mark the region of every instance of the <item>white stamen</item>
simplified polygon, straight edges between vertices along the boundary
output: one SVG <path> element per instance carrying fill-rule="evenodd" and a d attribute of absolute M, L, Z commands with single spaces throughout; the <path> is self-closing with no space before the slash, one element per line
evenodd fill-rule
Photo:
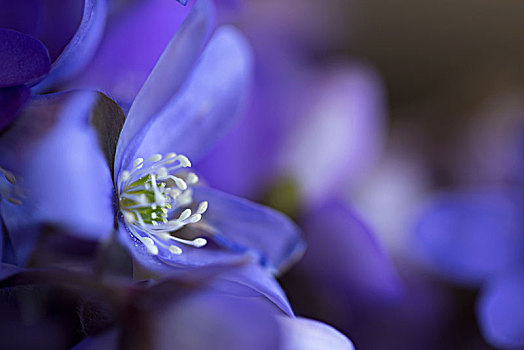
<path fill-rule="evenodd" d="M 178 247 L 174 245 L 170 245 L 169 247 L 169 251 L 173 254 L 180 255 L 182 252 L 182 250 Z"/>
<path fill-rule="evenodd" d="M 143 164 L 144 159 L 142 158 L 139 158 L 135 159 L 133 163 L 133 167 L 134 169 L 139 167 L 139 166 Z"/>
<path fill-rule="evenodd" d="M 153 155 L 147 159 L 147 162 L 155 162 L 153 163 L 160 161 L 162 159 L 162 155 L 158 154 L 155 154 Z"/>
<path fill-rule="evenodd" d="M 202 214 L 206 212 L 208 208 L 208 202 L 206 201 L 204 201 L 200 203 L 197 209 L 197 213 Z"/>
<path fill-rule="evenodd" d="M 180 222 L 181 221 L 184 221 L 191 216 L 191 209 L 185 209 L 181 214 L 179 217 Z"/>
<path fill-rule="evenodd" d="M 197 183 L 199 179 L 197 175 L 194 173 L 189 173 L 186 180 L 187 182 L 188 183 L 192 185 Z"/>

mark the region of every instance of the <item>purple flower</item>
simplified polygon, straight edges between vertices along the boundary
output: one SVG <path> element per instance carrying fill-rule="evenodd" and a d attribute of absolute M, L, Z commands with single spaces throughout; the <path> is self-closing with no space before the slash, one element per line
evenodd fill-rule
<path fill-rule="evenodd" d="M 157 273 L 173 273 L 175 267 L 194 267 L 215 264 L 228 264 L 254 260 L 272 271 L 279 271 L 301 254 L 303 246 L 297 229 L 286 217 L 272 210 L 198 184 L 198 176 L 191 171 L 188 157 L 195 160 L 225 132 L 241 109 L 248 90 L 251 61 L 250 47 L 240 33 L 231 27 L 222 27 L 216 30 L 205 47 L 211 26 L 210 19 L 213 8 L 208 1 L 200 0 L 168 46 L 131 106 L 125 122 L 119 107 L 102 94 L 90 92 L 73 92 L 35 97 L 23 111 L 15 123 L 1 136 L 0 146 L 3 150 L 0 161 L 20 179 L 16 186 L 21 189 L 20 206 L 2 200 L 2 216 L 20 263 L 24 263 L 34 248 L 35 234 L 46 224 L 88 239 L 105 240 L 116 230 L 121 243 L 126 246 L 139 264 Z"/>
<path fill-rule="evenodd" d="M 25 1 L 15 2 L 3 0 L 0 3 L 0 65 L 2 69 L 0 73 L 0 130 L 8 126 L 30 97 L 31 92 L 36 93 L 45 91 L 58 82 L 75 75 L 87 63 L 97 45 L 103 30 L 106 14 L 106 0 L 66 1 Z"/>

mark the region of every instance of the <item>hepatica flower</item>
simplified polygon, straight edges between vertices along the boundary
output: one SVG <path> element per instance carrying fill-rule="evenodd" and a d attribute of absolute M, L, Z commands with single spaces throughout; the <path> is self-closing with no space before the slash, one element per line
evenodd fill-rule
<path fill-rule="evenodd" d="M 172 267 L 190 267 L 238 262 L 251 258 L 271 270 L 279 270 L 301 253 L 303 247 L 297 229 L 286 217 L 272 210 L 203 186 L 191 168 L 190 160 L 196 160 L 232 123 L 241 110 L 249 86 L 251 66 L 251 51 L 243 36 L 232 27 L 219 27 L 207 43 L 211 30 L 212 6 L 209 1 L 199 0 L 165 51 L 133 103 L 125 120 L 121 109 L 103 94 L 80 91 L 34 97 L 14 123 L 0 138 L 0 161 L 18 177 L 17 186 L 22 189 L 21 205 L 2 201 L 2 213 L 9 236 L 20 263 L 24 263 L 33 251 L 38 231 L 45 225 L 53 225 L 84 238 L 100 240 L 106 238 L 116 229 L 119 238 L 140 264 L 157 272 L 173 271 Z"/>

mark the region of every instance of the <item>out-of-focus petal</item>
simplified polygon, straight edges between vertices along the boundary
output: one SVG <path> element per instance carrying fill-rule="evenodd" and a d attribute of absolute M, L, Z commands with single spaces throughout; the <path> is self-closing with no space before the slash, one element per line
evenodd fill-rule
<path fill-rule="evenodd" d="M 2 201 L 2 215 L 21 264 L 30 253 L 43 224 L 55 225 L 63 230 L 81 238 L 98 240 L 106 236 L 112 231 L 114 219 L 112 203 L 113 188 L 109 167 L 100 146 L 101 137 L 97 137 L 96 129 L 90 125 L 90 121 L 96 113 L 99 100 L 108 97 L 92 92 L 75 92 L 63 94 L 50 95 L 34 98 L 21 113 L 11 127 L 4 132 L 0 141 L 0 162 L 14 173 L 18 181 L 13 186 L 13 193 L 18 196 L 20 204 Z"/>
<path fill-rule="evenodd" d="M 397 298 L 402 291 L 401 281 L 392 263 L 373 236 L 368 227 L 345 205 L 339 201 L 333 200 L 317 207 L 305 213 L 302 222 L 308 247 L 303 259 L 298 263 L 297 267 L 304 276 L 311 276 L 318 287 L 328 289 L 337 296 L 348 295 L 355 295 L 361 298 L 372 298 L 376 300 L 385 300 Z"/>
<path fill-rule="evenodd" d="M 516 267 L 489 281 L 487 285 L 482 292 L 477 307 L 477 312 L 481 329 L 487 340 L 496 347 L 516 349 L 524 347 L 524 266 L 518 264 Z"/>
<path fill-rule="evenodd" d="M 79 78 L 75 79 L 74 86 L 90 87 L 101 90 L 118 101 L 120 105 L 129 107 L 140 89 L 153 69 L 155 64 L 175 32 L 189 12 L 190 7 L 184 7 L 171 0 L 151 0 L 133 3 L 115 18 L 110 21 L 99 48 L 95 56 Z"/>
<path fill-rule="evenodd" d="M 0 71 L 0 88 L 5 87 L 9 87 L 34 82 L 49 72 L 50 68 L 50 60 L 48 52 L 44 45 L 38 40 L 32 37 L 10 29 L 0 28 L 0 67 L 2 67 Z"/>
<path fill-rule="evenodd" d="M 207 46 L 187 82 L 159 115 L 152 120 L 152 125 L 146 132 L 142 143 L 138 149 L 137 155 L 146 157 L 155 153 L 163 154 L 173 152 L 184 154 L 194 161 L 231 127 L 245 103 L 249 88 L 252 62 L 250 46 L 240 32 L 232 27 L 221 27 L 216 32 Z"/>
<path fill-rule="evenodd" d="M 27 101 L 30 96 L 30 91 L 28 87 L 24 85 L 14 87 L 6 88 L 0 88 L 0 132 L 5 128 L 13 121 L 17 114 Z"/>
<path fill-rule="evenodd" d="M 278 273 L 296 261 L 303 253 L 305 246 L 299 230 L 289 218 L 274 210 L 254 203 L 247 200 L 206 187 L 198 187 L 194 189 L 195 202 L 208 201 L 209 207 L 203 220 L 217 232 L 211 237 L 216 243 L 233 252 L 248 252 L 253 255 L 258 262 L 273 272 Z"/>
<path fill-rule="evenodd" d="M 250 296 L 254 297 L 261 296 L 266 298 L 278 307 L 283 312 L 290 316 L 295 316 L 284 292 L 276 280 L 261 267 L 253 264 L 249 264 L 243 267 L 237 268 L 230 272 L 223 273 L 212 285 L 225 293 L 241 296 Z"/>
<path fill-rule="evenodd" d="M 304 96 L 306 107 L 296 119 L 296 127 L 291 132 L 288 143 L 284 146 L 281 164 L 283 171 L 297 181 L 300 186 L 304 199 L 310 202 L 317 202 L 333 194 L 337 194 L 345 183 L 356 183 L 377 159 L 381 152 L 385 131 L 386 110 L 380 79 L 370 67 L 348 65 L 333 69 L 328 76 L 324 75 L 312 84 L 313 88 L 309 91 L 308 96 Z"/>
<path fill-rule="evenodd" d="M 155 332 L 153 337 L 154 343 L 153 349 L 163 350 L 172 349 L 200 350 L 213 349 L 223 350 L 240 349 L 264 350 L 269 349 L 279 349 L 279 343 L 281 335 L 271 305 L 267 303 L 260 303 L 248 298 L 240 298 L 213 292 L 200 292 L 188 297 L 181 301 L 164 308 L 163 312 L 159 314 L 152 327 Z"/>
<path fill-rule="evenodd" d="M 47 90 L 53 85 L 76 74 L 88 63 L 95 51 L 102 37 L 106 19 L 107 11 L 107 0 L 85 0 L 82 19 L 78 28 L 74 35 L 62 52 L 58 58 L 54 61 L 50 72 L 43 81 L 33 87 L 33 91 L 40 92 Z"/>
<path fill-rule="evenodd" d="M 348 338 L 332 327 L 326 324 L 314 320 L 302 318 L 277 317 L 282 330 L 283 338 L 282 350 L 321 350 L 325 349 L 340 350 L 353 350 L 354 346 Z"/>
<path fill-rule="evenodd" d="M 189 75 L 195 62 L 199 56 L 212 27 L 214 8 L 212 3 L 208 0 L 199 0 L 195 5 L 180 28 L 176 33 L 138 94 L 131 107 L 125 124 L 118 142 L 117 153 L 115 161 L 115 173 L 118 174 L 121 168 L 125 168 L 131 162 L 137 148 L 142 141 L 140 136 L 147 128 L 152 118 L 162 111 L 170 101 L 178 92 Z"/>
<path fill-rule="evenodd" d="M 520 259 L 524 256 L 524 243 L 522 215 L 523 205 L 520 192 L 513 192 L 513 189 L 501 190 L 480 189 L 476 191 L 445 193 L 432 198 L 428 206 L 422 213 L 415 228 L 415 242 L 422 253 L 422 258 L 427 260 L 440 272 L 450 278 L 469 284 L 476 284 L 481 282 L 492 274 Z"/>

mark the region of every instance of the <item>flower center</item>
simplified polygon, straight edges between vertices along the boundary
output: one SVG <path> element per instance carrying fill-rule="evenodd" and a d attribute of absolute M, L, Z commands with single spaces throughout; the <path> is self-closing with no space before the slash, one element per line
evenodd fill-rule
<path fill-rule="evenodd" d="M 133 163 L 132 171 L 123 171 L 118 178 L 118 190 L 120 210 L 130 230 L 135 237 L 142 242 L 150 254 L 157 255 L 159 251 L 158 246 L 166 248 L 173 254 L 182 254 L 181 244 L 194 247 L 202 247 L 207 244 L 207 240 L 203 238 L 198 238 L 191 240 L 180 238 L 175 235 L 176 231 L 187 225 L 199 222 L 208 206 L 208 201 L 200 202 L 194 213 L 188 206 L 193 203 L 192 192 L 192 186 L 198 182 L 198 176 L 192 172 L 180 174 L 181 170 L 192 166 L 187 157 L 170 153 L 164 157 L 160 154 L 156 154 L 147 159 L 137 158 Z"/>

